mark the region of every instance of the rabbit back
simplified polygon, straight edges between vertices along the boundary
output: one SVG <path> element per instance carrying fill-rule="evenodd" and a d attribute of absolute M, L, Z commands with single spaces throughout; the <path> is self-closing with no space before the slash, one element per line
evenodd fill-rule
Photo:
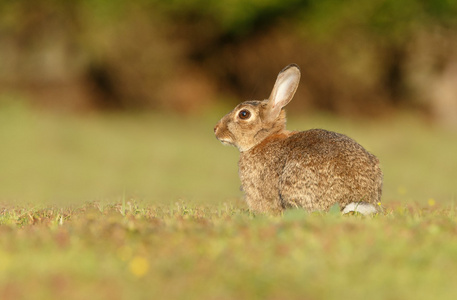
<path fill-rule="evenodd" d="M 255 211 L 280 211 L 286 208 L 295 207 L 302 207 L 309 211 L 320 210 L 326 210 L 337 202 L 343 209 L 350 203 L 366 202 L 376 205 L 380 201 L 382 188 L 382 174 L 377 158 L 352 139 L 342 134 L 320 129 L 315 129 L 301 132 L 296 132 L 280 137 L 273 137 L 246 153 L 240 158 L 240 176 L 249 206 Z"/>
<path fill-rule="evenodd" d="M 324 130 L 309 130 L 292 135 L 287 141 L 288 158 L 279 180 L 279 190 L 280 196 L 286 207 L 300 206 L 308 210 L 326 210 L 334 204 L 338 202 L 342 208 L 353 202 L 367 202 L 375 205 L 380 202 L 382 187 L 382 175 L 378 159 L 359 144 L 345 135 Z"/>

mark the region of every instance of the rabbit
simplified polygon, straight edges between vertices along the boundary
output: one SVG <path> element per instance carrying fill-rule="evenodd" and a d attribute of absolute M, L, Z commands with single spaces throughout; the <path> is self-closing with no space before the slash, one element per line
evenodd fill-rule
<path fill-rule="evenodd" d="M 256 213 L 281 214 L 287 208 L 302 208 L 308 211 L 327 211 L 335 204 L 339 204 L 342 213 L 357 212 L 366 215 L 381 212 L 381 200 L 383 176 L 377 157 L 370 153 L 348 136 L 322 129 L 313 129 L 305 131 L 287 131 L 286 126 L 286 117 L 284 108 L 292 99 L 298 87 L 300 78 L 300 68 L 295 64 L 290 64 L 279 73 L 269 98 L 262 101 L 246 101 L 238 105 L 220 120 L 214 128 L 215 136 L 221 143 L 237 147 L 240 153 L 239 164 L 239 175 L 247 204 L 250 210 Z"/>

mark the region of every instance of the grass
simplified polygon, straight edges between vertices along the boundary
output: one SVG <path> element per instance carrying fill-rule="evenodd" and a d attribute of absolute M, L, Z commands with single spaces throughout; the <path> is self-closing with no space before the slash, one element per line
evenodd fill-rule
<path fill-rule="evenodd" d="M 35 203 L 79 203 L 89 201 L 120 201 L 124 195 L 152 203 L 172 203 L 180 200 L 206 204 L 223 202 L 241 197 L 237 168 L 238 151 L 234 148 L 222 146 L 214 137 L 212 127 L 228 109 L 221 109 L 217 111 L 189 117 L 183 117 L 156 113 L 130 114 L 89 114 L 78 116 L 51 114 L 30 109 L 15 102 L 0 102 L 0 164 L 0 202 Z M 431 199 L 443 204 L 456 202 L 457 187 L 454 180 L 457 176 L 457 135 L 453 131 L 437 128 L 409 115 L 400 115 L 382 120 L 348 120 L 325 115 L 309 116 L 290 116 L 288 128 L 293 129 L 305 129 L 319 127 L 344 133 L 354 138 L 380 158 L 384 175 L 384 204 L 393 201 L 426 203 Z"/>
<path fill-rule="evenodd" d="M 370 218 L 358 216 L 342 216 L 338 213 L 319 213 L 309 214 L 299 210 L 286 212 L 283 217 L 254 216 L 243 208 L 235 205 L 148 205 L 129 200 L 125 203 L 107 204 L 94 203 L 64 208 L 50 207 L 6 207 L 1 211 L 0 228 L 0 298 L 5 299 L 173 299 L 364 299 L 368 297 L 375 299 L 448 299 L 455 295 L 457 275 L 452 267 L 457 257 L 456 209 L 433 206 L 418 207 L 391 205 L 384 214 Z"/>
<path fill-rule="evenodd" d="M 225 151 L 213 136 L 212 127 L 216 121 L 209 117 L 182 118 L 178 116 L 158 114 L 145 114 L 127 115 L 117 114 L 73 116 L 52 114 L 30 110 L 19 105 L 10 105 L 0 109 L 0 136 L 5 146 L 0 148 L 0 183 L 0 201 L 16 201 L 20 203 L 66 202 L 75 203 L 108 199 L 121 199 L 124 195 L 137 197 L 153 202 L 166 202 L 184 200 L 205 202 L 212 201 L 220 201 L 226 197 L 232 198 L 239 197 L 236 158 L 238 154 L 234 151 Z"/>
<path fill-rule="evenodd" d="M 226 110 L 187 117 L 159 114 L 89 114 L 78 116 L 52 114 L 31 109 L 18 102 L 0 102 L 0 299 L 341 299 L 452 299 L 456 292 L 455 284 L 457 277 L 453 267 L 457 259 L 457 210 L 455 206 L 457 169 L 457 138 L 454 132 L 429 125 L 411 115 L 399 115 L 386 120 L 348 120 L 327 116 L 291 116 L 289 123 L 291 130 L 320 127 L 345 133 L 357 140 L 380 158 L 385 177 L 383 203 L 386 212 L 374 217 L 342 216 L 337 212 L 308 214 L 300 210 L 287 211 L 281 218 L 250 214 L 241 198 L 236 163 L 238 155 L 236 149 L 221 146 L 213 137 L 212 127 Z"/>

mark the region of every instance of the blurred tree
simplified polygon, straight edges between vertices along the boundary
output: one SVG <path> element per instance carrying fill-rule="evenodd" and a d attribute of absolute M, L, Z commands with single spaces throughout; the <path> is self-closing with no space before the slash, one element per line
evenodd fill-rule
<path fill-rule="evenodd" d="M 276 73 L 286 64 L 295 62 L 302 66 L 303 74 L 302 87 L 297 91 L 304 101 L 292 103 L 299 109 L 325 109 L 340 113 L 375 114 L 392 108 L 405 107 L 423 107 L 432 112 L 447 110 L 434 108 L 450 101 L 439 101 L 438 85 L 428 83 L 453 80 L 453 66 L 456 60 L 457 0 L 375 0 L 371 1 L 303 0 L 238 0 L 216 1 L 190 0 L 140 0 L 133 2 L 125 0 L 77 0 L 73 1 L 41 0 L 5 0 L 0 3 L 0 88 L 4 91 L 23 93 L 36 103 L 69 109 L 100 108 L 138 109 L 151 108 L 184 111 L 197 110 L 221 96 L 225 98 L 267 97 Z"/>

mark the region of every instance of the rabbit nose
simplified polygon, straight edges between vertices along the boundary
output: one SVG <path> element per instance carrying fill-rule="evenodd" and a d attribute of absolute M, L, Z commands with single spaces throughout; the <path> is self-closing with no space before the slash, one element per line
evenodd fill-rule
<path fill-rule="evenodd" d="M 217 132 L 219 125 L 218 127 L 218 123 L 214 128 L 214 133 L 216 133 L 216 130 Z"/>

